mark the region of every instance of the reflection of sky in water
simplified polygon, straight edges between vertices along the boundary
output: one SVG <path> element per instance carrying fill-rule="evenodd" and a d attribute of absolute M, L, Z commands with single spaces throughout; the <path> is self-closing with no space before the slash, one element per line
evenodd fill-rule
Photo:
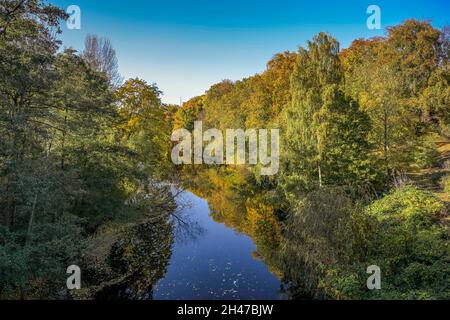
<path fill-rule="evenodd" d="M 169 267 L 165 278 L 158 282 L 154 290 L 154 299 L 278 299 L 282 297 L 279 291 L 281 283 L 276 277 L 269 272 L 267 266 L 261 261 L 254 259 L 251 254 L 257 249 L 250 237 L 237 233 L 221 224 L 215 222 L 209 215 L 208 202 L 189 193 L 185 197 L 191 204 L 191 208 L 184 209 L 199 226 L 205 230 L 193 241 L 185 241 L 179 240 L 175 243 Z"/>

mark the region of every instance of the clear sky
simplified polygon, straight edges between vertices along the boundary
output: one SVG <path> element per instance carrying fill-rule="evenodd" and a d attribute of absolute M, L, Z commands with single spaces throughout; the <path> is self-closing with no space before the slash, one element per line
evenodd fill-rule
<path fill-rule="evenodd" d="M 399 23 L 409 18 L 430 19 L 435 28 L 450 24 L 450 0 L 403 0 L 399 1 L 359 0 L 340 1 L 304 0 L 145 0 L 48 0 L 53 4 L 65 8 L 71 5 L 78 5 L 81 10 L 81 30 L 68 30 L 64 25 L 62 38 L 64 46 L 82 50 L 85 36 L 90 33 L 109 38 L 116 49 L 121 73 L 125 78 L 138 77 L 150 83 L 155 82 L 164 93 L 163 102 L 179 104 L 180 98 L 185 101 L 194 96 L 202 94 L 213 84 L 225 79 L 237 80 L 263 71 L 267 62 L 275 53 L 296 49 L 320 31 L 329 32 L 340 41 L 343 48 L 347 46 L 356 38 L 384 35 L 385 30 L 370 30 L 366 27 L 367 7 L 372 4 L 380 6 L 382 29 Z"/>

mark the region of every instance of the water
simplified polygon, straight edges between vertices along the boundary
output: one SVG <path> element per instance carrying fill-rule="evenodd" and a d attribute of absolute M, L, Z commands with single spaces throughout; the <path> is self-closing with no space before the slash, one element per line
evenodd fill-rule
<path fill-rule="evenodd" d="M 194 226 L 194 231 L 195 236 L 187 237 L 178 236 L 173 247 L 173 251 L 165 277 L 154 286 L 153 298 L 157 300 L 178 300 L 186 299 L 190 300 L 203 299 L 285 299 L 280 280 L 270 272 L 264 262 L 255 258 L 252 254 L 256 249 L 255 244 L 250 237 L 236 232 L 232 229 L 214 221 L 210 214 L 208 202 L 186 191 L 183 198 L 191 203 L 190 208 L 183 209 L 183 217 L 190 217 L 189 225 Z"/>

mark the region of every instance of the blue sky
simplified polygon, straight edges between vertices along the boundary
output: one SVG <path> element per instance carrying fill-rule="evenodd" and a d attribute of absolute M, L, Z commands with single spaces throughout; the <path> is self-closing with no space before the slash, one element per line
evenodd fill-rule
<path fill-rule="evenodd" d="M 121 73 L 125 78 L 138 77 L 155 84 L 164 92 L 163 101 L 169 103 L 179 103 L 180 99 L 185 101 L 194 96 L 202 94 L 213 84 L 225 79 L 237 80 L 263 71 L 268 60 L 276 53 L 288 50 L 295 50 L 320 31 L 329 32 L 339 40 L 342 47 L 348 46 L 354 38 L 381 36 L 385 30 L 370 30 L 366 27 L 367 7 L 374 3 L 381 8 L 382 28 L 400 23 L 408 18 L 431 19 L 433 25 L 439 28 L 450 23 L 450 0 L 377 1 L 353 0 L 348 1 L 292 0 L 164 0 L 129 0 L 125 1 L 111 0 L 49 0 L 53 4 L 65 8 L 71 5 L 78 5 L 81 10 L 81 30 L 68 30 L 64 25 L 62 38 L 64 46 L 82 50 L 85 36 L 90 33 L 109 38 L 116 49 Z"/>

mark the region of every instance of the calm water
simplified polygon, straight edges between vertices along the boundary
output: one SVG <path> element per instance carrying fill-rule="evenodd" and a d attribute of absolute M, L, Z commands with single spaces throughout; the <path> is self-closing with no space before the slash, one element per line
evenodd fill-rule
<path fill-rule="evenodd" d="M 257 250 L 251 238 L 226 227 L 222 224 L 216 222 L 211 218 L 207 201 L 187 192 L 183 195 L 184 201 L 189 201 L 190 207 L 182 210 L 183 217 L 189 217 L 189 225 L 194 226 L 193 230 L 189 231 L 190 235 L 184 237 L 182 229 L 177 236 L 172 255 L 165 278 L 159 281 L 154 289 L 153 298 L 158 300 L 169 299 L 284 299 L 285 295 L 281 293 L 282 283 L 268 269 L 264 262 L 253 257 L 252 253 Z"/>

